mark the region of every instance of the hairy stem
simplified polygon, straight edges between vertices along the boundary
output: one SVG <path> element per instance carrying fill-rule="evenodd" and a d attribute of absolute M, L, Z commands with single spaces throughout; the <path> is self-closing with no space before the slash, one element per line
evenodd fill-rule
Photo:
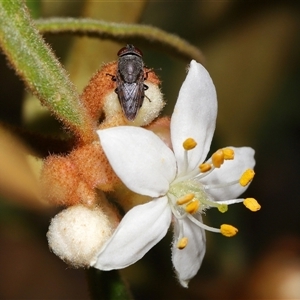
<path fill-rule="evenodd" d="M 52 52 L 50 48 L 44 41 L 35 27 L 31 19 L 26 6 L 22 0 L 0 0 L 0 46 L 11 64 L 18 74 L 24 81 L 28 87 L 40 100 L 66 127 L 71 129 L 81 140 L 88 140 L 92 138 L 92 123 L 83 105 L 80 100 L 79 95 L 74 86 L 69 79 L 66 72 Z"/>
<path fill-rule="evenodd" d="M 62 33 L 70 33 L 80 35 L 84 35 L 93 36 L 105 39 L 111 39 L 121 41 L 127 41 L 131 39 L 139 39 L 148 41 L 154 44 L 159 44 L 170 51 L 170 53 L 179 55 L 185 59 L 194 59 L 199 62 L 203 62 L 204 58 L 202 53 L 199 49 L 177 36 L 166 32 L 160 29 L 151 26 L 135 24 L 128 24 L 108 22 L 90 19 L 60 18 L 52 18 L 48 19 L 41 19 L 36 21 L 36 25 L 41 33 L 49 33 L 53 34 Z"/>

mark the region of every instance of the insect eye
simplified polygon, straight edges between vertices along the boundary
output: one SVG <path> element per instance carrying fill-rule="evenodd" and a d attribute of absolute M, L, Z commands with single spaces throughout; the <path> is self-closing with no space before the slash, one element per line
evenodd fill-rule
<path fill-rule="evenodd" d="M 128 44 L 130 45 L 126 45 L 128 46 L 122 48 L 118 51 L 117 55 L 120 57 L 127 54 L 134 54 L 138 56 L 142 57 L 143 55 L 142 51 L 140 49 L 136 48 L 132 45 Z"/>
<path fill-rule="evenodd" d="M 126 47 L 121 48 L 118 52 L 117 55 L 120 56 L 126 53 L 127 50 L 128 52 L 128 48 Z"/>
<path fill-rule="evenodd" d="M 142 56 L 143 56 L 143 54 L 141 50 L 137 48 L 134 48 L 134 52 L 139 55 Z"/>

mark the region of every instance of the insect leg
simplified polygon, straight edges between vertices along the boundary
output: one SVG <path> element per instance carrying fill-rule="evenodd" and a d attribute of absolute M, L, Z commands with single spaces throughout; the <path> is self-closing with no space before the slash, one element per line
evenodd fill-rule
<path fill-rule="evenodd" d="M 108 73 L 106 73 L 106 76 L 111 76 L 112 81 L 116 81 L 116 76 Z"/>
<path fill-rule="evenodd" d="M 144 91 L 148 90 L 149 87 L 145 84 L 143 86 Z M 151 102 L 150 98 L 145 94 L 144 95 L 149 101 L 150 102 Z"/>

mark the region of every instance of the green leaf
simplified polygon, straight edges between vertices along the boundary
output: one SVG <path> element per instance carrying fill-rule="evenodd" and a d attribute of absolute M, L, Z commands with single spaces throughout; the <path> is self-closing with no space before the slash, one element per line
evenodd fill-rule
<path fill-rule="evenodd" d="M 91 121 L 83 105 L 80 100 L 79 95 L 74 86 L 69 79 L 68 75 L 52 52 L 50 48 L 44 41 L 35 27 L 31 19 L 26 6 L 23 1 L 17 0 L 0 0 L 0 46 L 17 73 L 21 76 L 29 88 L 51 112 L 55 114 L 57 118 L 63 122 L 66 127 L 71 129 L 81 140 L 88 140 L 93 135 Z"/>

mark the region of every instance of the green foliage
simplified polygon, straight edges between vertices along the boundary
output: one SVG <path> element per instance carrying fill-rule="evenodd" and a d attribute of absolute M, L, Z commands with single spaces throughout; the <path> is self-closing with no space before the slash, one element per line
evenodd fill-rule
<path fill-rule="evenodd" d="M 0 44 L 2 49 L 11 64 L 16 71 L 22 78 L 29 88 L 51 112 L 67 126 L 74 129 L 74 132 L 80 134 L 88 125 L 88 119 L 75 87 L 69 79 L 66 71 L 62 67 L 59 62 L 34 26 L 29 14 L 28 10 L 23 1 L 17 0 L 2 0 L 0 3 L 0 19 L 1 17 Z"/>

